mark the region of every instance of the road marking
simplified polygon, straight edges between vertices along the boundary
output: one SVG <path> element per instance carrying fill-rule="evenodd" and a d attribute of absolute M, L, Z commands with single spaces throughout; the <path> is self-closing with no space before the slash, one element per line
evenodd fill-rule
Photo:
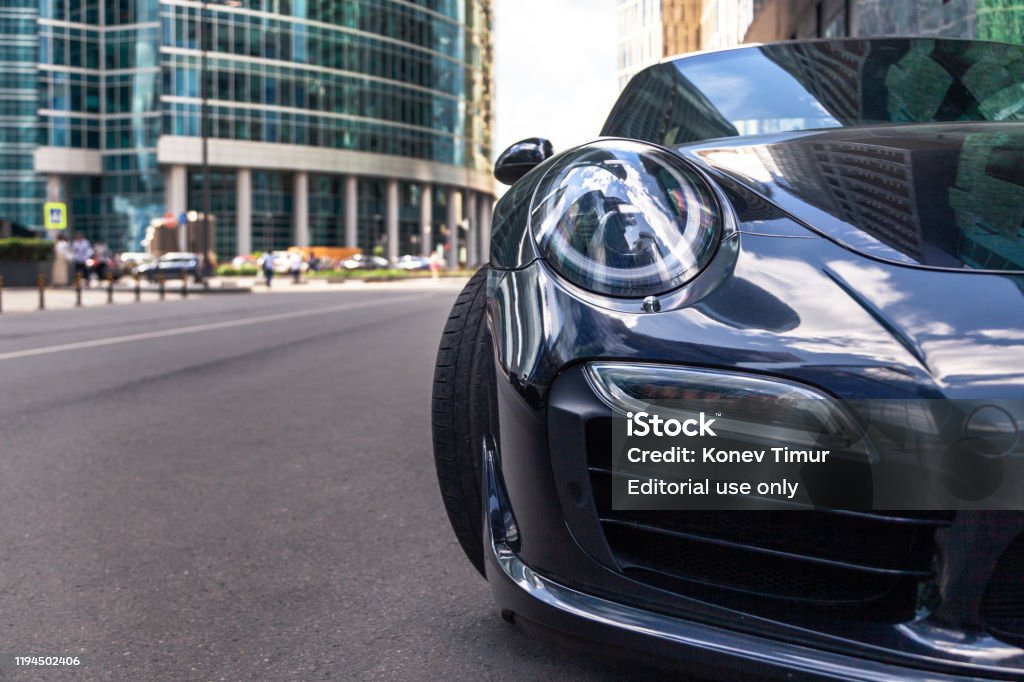
<path fill-rule="evenodd" d="M 196 333 L 213 330 L 245 326 L 266 322 L 298 318 L 314 315 L 405 302 L 425 297 L 425 293 L 371 301 L 354 302 L 332 306 L 225 321 L 129 335 L 49 346 L 24 350 L 0 353 L 0 361 L 127 343 L 138 341 Z"/>

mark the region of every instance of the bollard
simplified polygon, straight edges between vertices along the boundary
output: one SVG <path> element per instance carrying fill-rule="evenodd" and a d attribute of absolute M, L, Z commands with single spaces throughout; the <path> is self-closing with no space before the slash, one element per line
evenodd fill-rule
<path fill-rule="evenodd" d="M 37 282 L 39 299 L 38 310 L 45 310 L 45 291 L 46 279 L 44 274 L 40 273 L 37 277 Z"/>
<path fill-rule="evenodd" d="M 164 274 L 160 272 L 159 279 L 159 300 L 163 301 L 165 298 L 165 290 L 166 278 Z"/>
<path fill-rule="evenodd" d="M 181 291 L 181 295 L 182 299 L 187 298 L 188 293 L 187 286 L 187 271 L 182 273 Z"/>
<path fill-rule="evenodd" d="M 3 282 L 3 278 L 1 274 L 0 277 L 0 313 L 2 313 L 2 300 Z"/>
<path fill-rule="evenodd" d="M 113 304 L 114 283 L 114 279 L 113 274 L 107 274 L 107 304 Z"/>
<path fill-rule="evenodd" d="M 139 302 L 141 299 L 141 295 L 140 276 L 136 273 L 134 277 L 135 279 L 134 293 L 135 295 L 135 302 Z"/>
<path fill-rule="evenodd" d="M 75 274 L 76 307 L 82 307 L 82 276 L 80 272 Z"/>

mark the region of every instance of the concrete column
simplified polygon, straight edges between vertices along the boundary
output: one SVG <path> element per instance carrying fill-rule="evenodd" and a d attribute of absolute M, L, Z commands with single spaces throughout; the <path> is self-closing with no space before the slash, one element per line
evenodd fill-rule
<path fill-rule="evenodd" d="M 293 212 L 294 224 L 293 240 L 295 246 L 308 247 L 310 243 L 309 220 L 309 178 L 307 172 L 295 172 L 294 177 Z"/>
<path fill-rule="evenodd" d="M 236 187 L 236 247 L 237 255 L 249 255 L 253 252 L 252 239 L 252 173 L 250 169 L 240 167 L 237 172 Z"/>
<path fill-rule="evenodd" d="M 356 176 L 347 176 L 345 180 L 345 246 L 351 248 L 358 247 L 357 221 L 358 215 L 358 182 Z"/>
<path fill-rule="evenodd" d="M 172 165 L 166 170 L 165 187 L 165 212 L 177 215 L 188 210 L 187 166 L 183 165 Z M 177 229 L 178 247 L 180 251 L 187 251 L 187 228 L 180 225 Z"/>
<path fill-rule="evenodd" d="M 421 255 L 429 258 L 432 248 L 432 185 L 425 183 L 420 187 L 420 224 L 421 246 Z"/>
<path fill-rule="evenodd" d="M 490 244 L 492 221 L 493 199 L 488 195 L 481 195 L 479 201 L 480 247 L 480 263 L 489 263 L 490 259 Z"/>
<path fill-rule="evenodd" d="M 54 174 L 47 175 L 46 190 L 46 201 L 51 202 L 59 202 L 64 201 L 64 182 L 62 176 Z"/>
<path fill-rule="evenodd" d="M 459 231 L 459 223 L 462 213 L 461 209 L 462 195 L 460 191 L 450 187 L 447 190 L 447 224 L 448 234 L 449 256 L 448 263 L 450 268 L 454 269 L 458 267 Z"/>
<path fill-rule="evenodd" d="M 399 189 L 397 180 L 392 179 L 387 181 L 386 190 L 386 199 L 385 222 L 387 234 L 387 247 L 386 251 L 387 257 L 392 264 L 397 262 L 399 255 Z"/>
<path fill-rule="evenodd" d="M 479 217 L 477 213 L 477 193 L 471 190 L 466 190 L 465 217 L 468 224 L 467 229 L 467 265 L 472 268 L 479 263 L 478 250 Z"/>

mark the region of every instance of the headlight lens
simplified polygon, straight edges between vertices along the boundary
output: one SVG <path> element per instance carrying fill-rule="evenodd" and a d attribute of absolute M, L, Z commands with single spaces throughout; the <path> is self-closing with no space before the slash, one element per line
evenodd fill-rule
<path fill-rule="evenodd" d="M 722 232 L 721 211 L 710 186 L 686 163 L 666 150 L 630 141 L 608 140 L 581 147 L 558 160 L 539 183 L 531 208 L 531 226 L 543 257 L 556 271 L 572 283 L 591 291 L 612 296 L 637 297 L 663 293 L 678 287 L 697 275 L 712 257 Z"/>
<path fill-rule="evenodd" d="M 620 413 L 651 411 L 655 404 L 660 415 L 678 414 L 686 418 L 693 417 L 702 410 L 725 412 L 716 421 L 721 436 L 736 438 L 746 441 L 791 447 L 828 447 L 838 451 L 863 441 L 858 428 L 839 403 L 813 388 L 777 379 L 715 370 L 606 362 L 587 364 L 586 373 L 591 385 L 604 402 Z"/>

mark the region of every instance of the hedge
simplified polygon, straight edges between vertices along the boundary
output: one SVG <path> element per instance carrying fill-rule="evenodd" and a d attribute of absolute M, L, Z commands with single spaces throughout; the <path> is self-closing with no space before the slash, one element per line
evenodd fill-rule
<path fill-rule="evenodd" d="M 238 267 L 226 264 L 218 267 L 217 270 L 217 275 L 222 276 L 253 276 L 257 275 L 259 271 L 256 265 L 244 264 Z"/>
<path fill-rule="evenodd" d="M 20 237 L 0 238 L 0 261 L 12 261 L 31 262 L 48 261 L 53 259 L 54 249 L 54 243 L 48 240 L 43 239 Z"/>

